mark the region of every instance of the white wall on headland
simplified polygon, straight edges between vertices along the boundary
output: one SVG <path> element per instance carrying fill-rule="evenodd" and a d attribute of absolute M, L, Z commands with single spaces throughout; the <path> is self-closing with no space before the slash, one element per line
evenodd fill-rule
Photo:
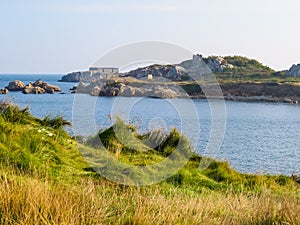
<path fill-rule="evenodd" d="M 119 73 L 119 69 L 118 68 L 110 67 L 112 68 L 108 67 L 90 67 L 89 70 L 91 72 L 103 74 L 109 74 L 107 75 Z"/>

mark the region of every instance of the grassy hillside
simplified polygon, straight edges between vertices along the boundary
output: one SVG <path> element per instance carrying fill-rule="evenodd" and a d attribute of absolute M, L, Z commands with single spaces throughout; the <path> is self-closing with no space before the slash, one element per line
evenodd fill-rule
<path fill-rule="evenodd" d="M 289 77 L 285 76 L 286 71 L 276 71 L 268 66 L 263 64 L 255 59 L 251 59 L 246 57 L 240 56 L 225 56 L 223 64 L 231 64 L 234 68 L 227 68 L 222 72 L 214 74 L 220 83 L 232 83 L 255 82 L 264 82 L 287 83 L 300 83 L 300 77 Z M 208 62 L 209 59 L 214 59 L 219 58 L 216 56 L 210 56 L 204 59 L 205 62 Z"/>
<path fill-rule="evenodd" d="M 207 170 L 201 171 L 198 167 L 202 157 L 193 153 L 187 140 L 175 130 L 165 135 L 161 145 L 152 149 L 148 141 L 150 134 L 139 135 L 134 127 L 119 121 L 114 125 L 119 127 L 128 142 L 125 146 L 116 136 L 112 127 L 100 132 L 95 136 L 79 144 L 63 130 L 63 126 L 69 124 L 60 117 L 39 119 L 30 115 L 27 109 L 21 110 L 12 104 L 0 103 L 0 224 L 154 224 L 211 224 L 297 224 L 300 220 L 299 177 L 251 175 L 241 174 L 231 168 L 228 163 L 213 161 Z M 98 175 L 86 162 L 79 151 L 84 149 L 83 153 L 94 153 L 103 152 L 103 147 L 99 142 L 99 138 L 111 156 L 125 163 L 133 165 L 151 165 L 161 161 L 174 152 L 178 143 L 182 141 L 185 151 L 191 158 L 183 168 L 173 176 L 158 184 L 142 187 L 126 186 L 114 183 Z M 107 164 L 100 162 L 96 162 L 93 168 L 104 168 Z M 136 138 L 140 143 L 133 142 L 131 138 Z M 118 171 L 126 177 L 126 171 Z M 160 136 L 151 135 L 155 139 Z"/>

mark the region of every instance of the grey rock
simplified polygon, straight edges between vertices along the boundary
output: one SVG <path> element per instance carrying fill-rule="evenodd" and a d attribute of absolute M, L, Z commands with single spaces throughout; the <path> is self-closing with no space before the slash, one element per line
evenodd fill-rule
<path fill-rule="evenodd" d="M 300 64 L 295 65 L 295 63 L 286 73 L 285 75 L 289 77 L 300 77 Z"/>
<path fill-rule="evenodd" d="M 184 67 L 180 65 L 152 65 L 147 67 L 141 68 L 139 68 L 123 74 L 120 75 L 123 77 L 133 77 L 137 79 L 140 79 L 147 78 L 150 73 L 154 78 L 157 77 L 163 77 L 171 81 L 178 81 L 187 80 L 188 78 L 188 74 Z"/>
<path fill-rule="evenodd" d="M 82 72 L 76 72 L 70 73 L 66 75 L 63 76 L 61 80 L 58 81 L 63 82 L 92 82 L 93 79 L 92 74 L 90 71 L 86 71 Z"/>

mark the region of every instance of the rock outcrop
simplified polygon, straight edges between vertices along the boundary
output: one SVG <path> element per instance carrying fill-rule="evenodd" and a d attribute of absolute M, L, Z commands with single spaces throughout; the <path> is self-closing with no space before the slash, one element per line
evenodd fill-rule
<path fill-rule="evenodd" d="M 139 79 L 146 78 L 150 73 L 154 77 L 162 77 L 167 79 L 171 81 L 187 81 L 192 79 L 189 75 L 189 71 L 196 61 L 197 62 L 200 70 L 204 64 L 199 65 L 198 61 L 203 61 L 208 67 L 212 72 L 222 72 L 228 68 L 232 69 L 233 65 L 227 63 L 223 57 L 210 57 L 206 59 L 199 55 L 194 55 L 192 60 L 183 61 L 179 64 L 171 65 L 152 65 L 147 67 L 141 68 L 131 71 L 127 73 L 121 74 L 121 76 L 128 77 L 133 77 Z"/>
<path fill-rule="evenodd" d="M 127 73 L 121 74 L 122 77 L 133 77 L 137 79 L 140 79 L 147 78 L 150 73 L 154 78 L 157 77 L 162 77 L 172 81 L 185 81 L 189 79 L 188 73 L 184 67 L 180 65 L 152 65 L 150 66 L 136 69 L 131 71 Z"/>
<path fill-rule="evenodd" d="M 285 75 L 289 77 L 300 77 L 300 64 L 296 64 L 298 65 L 294 65 L 287 71 Z"/>
<path fill-rule="evenodd" d="M 53 94 L 56 92 L 60 92 L 62 91 L 59 87 L 52 85 L 49 84 L 40 80 L 35 81 L 34 83 L 30 82 L 30 83 L 26 85 L 21 81 L 16 80 L 9 83 L 9 85 L 4 89 L 7 89 L 9 91 L 15 91 L 19 92 L 20 91 L 25 94 L 41 94 L 48 93 Z"/>
<path fill-rule="evenodd" d="M 25 84 L 21 81 L 17 80 L 10 82 L 8 86 L 6 87 L 5 88 L 9 91 L 21 91 L 25 88 Z"/>
<path fill-rule="evenodd" d="M 185 68 L 190 68 L 191 66 L 195 61 L 196 60 L 203 60 L 203 62 L 205 62 L 211 71 L 212 72 L 224 72 L 225 69 L 232 69 L 234 66 L 230 64 L 228 64 L 224 57 L 219 56 L 204 58 L 203 59 L 202 55 L 196 54 L 198 55 L 194 55 L 192 60 L 188 60 L 181 63 L 180 65 L 181 65 Z"/>
<path fill-rule="evenodd" d="M 109 96 L 140 97 L 147 97 L 168 98 L 181 98 L 188 97 L 188 94 L 179 86 L 173 83 L 164 83 L 166 84 L 160 83 L 160 84 L 148 82 L 132 82 L 128 84 L 124 79 L 121 83 L 112 79 L 102 82 L 96 81 L 92 82 L 88 85 L 86 85 L 82 82 L 72 88 L 72 93 L 84 93 L 89 94 L 93 96 Z"/>
<path fill-rule="evenodd" d="M 58 81 L 60 82 L 91 82 L 93 81 L 93 77 L 91 72 L 89 71 L 84 71 L 82 72 L 76 72 L 70 73 L 66 75 L 63 76 L 61 80 Z"/>
<path fill-rule="evenodd" d="M 63 76 L 61 80 L 58 81 L 61 82 L 80 82 L 89 83 L 95 81 L 106 79 L 106 76 L 102 76 L 104 75 L 97 72 L 85 71 L 81 71 L 83 72 L 76 72 L 70 73 L 66 75 Z"/>

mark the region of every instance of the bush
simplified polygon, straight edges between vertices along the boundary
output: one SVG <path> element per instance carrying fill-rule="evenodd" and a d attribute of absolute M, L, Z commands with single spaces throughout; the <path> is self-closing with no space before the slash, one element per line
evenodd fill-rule
<path fill-rule="evenodd" d="M 13 104 L 9 102 L 0 102 L 0 113 L 2 118 L 7 122 L 15 123 L 19 123 L 26 124 L 32 121 L 33 119 L 29 112 L 29 107 L 23 108 L 25 109 L 20 109 L 18 106 Z"/>
<path fill-rule="evenodd" d="M 40 121 L 41 125 L 49 127 L 56 129 L 60 129 L 65 126 L 71 126 L 71 123 L 64 119 L 63 118 L 62 116 L 58 116 L 53 118 L 51 116 L 47 115 L 45 118 Z"/>

